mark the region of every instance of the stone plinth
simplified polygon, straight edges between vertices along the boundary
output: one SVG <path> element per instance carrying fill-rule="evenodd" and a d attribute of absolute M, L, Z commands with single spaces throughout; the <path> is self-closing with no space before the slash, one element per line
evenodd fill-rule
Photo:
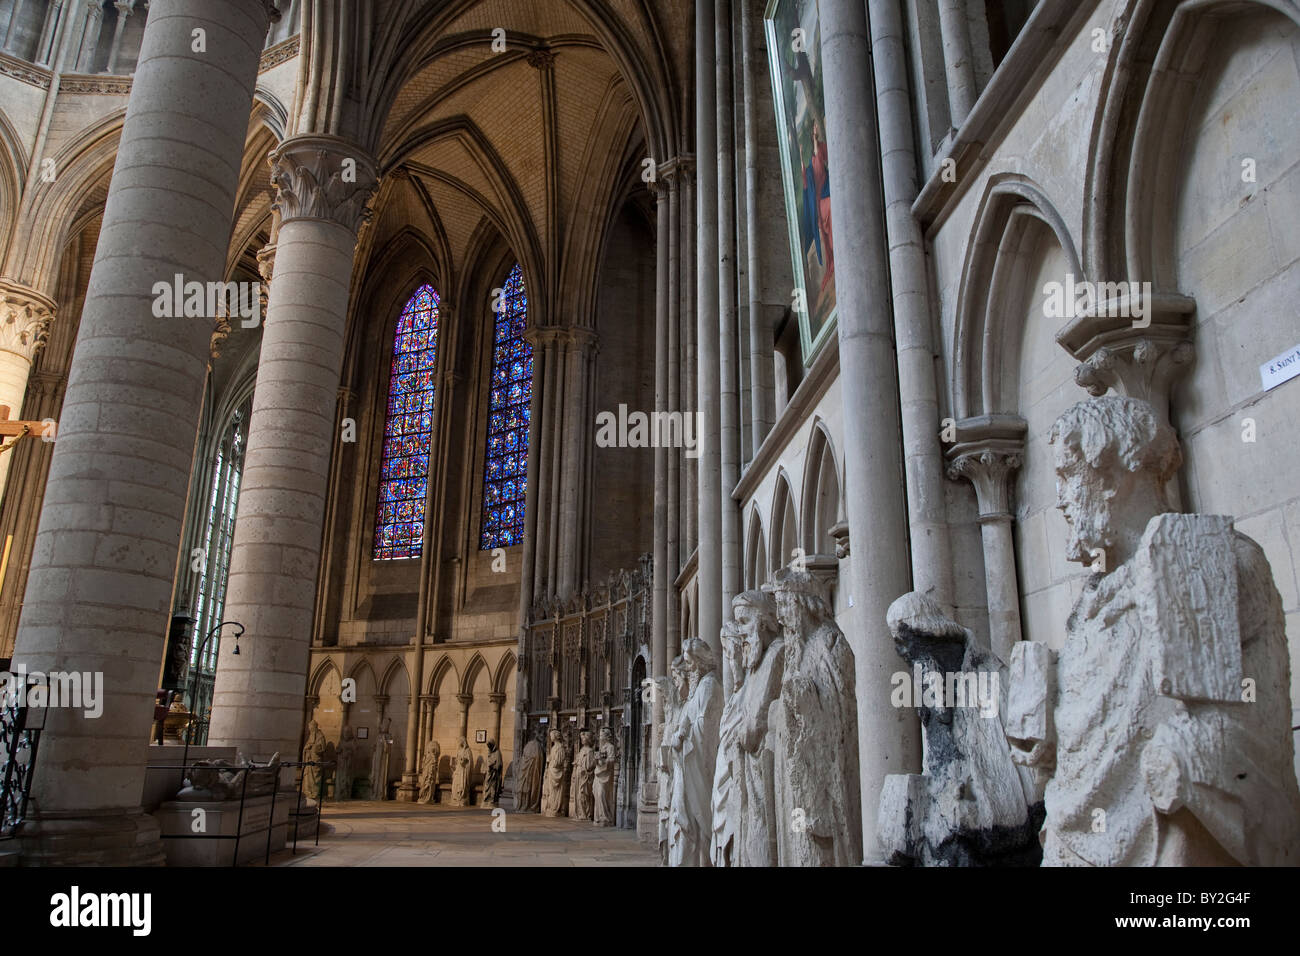
<path fill-rule="evenodd" d="M 264 859 L 267 849 L 267 825 L 272 813 L 272 797 L 268 795 L 245 799 L 241 821 L 239 801 L 165 801 L 155 815 L 161 827 L 167 866 L 227 866 L 231 864 L 236 832 L 241 834 L 237 851 L 239 864 Z M 291 812 L 295 794 L 282 792 L 276 796 L 270 848 L 273 853 L 284 848 L 288 839 L 292 839 Z M 189 839 L 199 818 L 209 838 Z M 201 818 L 195 816 L 195 810 L 203 810 Z M 217 834 L 231 839 L 212 839 Z M 300 827 L 299 840 L 304 836 Z"/>

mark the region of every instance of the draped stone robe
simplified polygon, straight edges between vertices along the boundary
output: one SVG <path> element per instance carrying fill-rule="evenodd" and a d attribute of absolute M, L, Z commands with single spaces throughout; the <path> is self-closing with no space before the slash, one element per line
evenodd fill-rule
<path fill-rule="evenodd" d="M 676 755 L 669 820 L 669 864 L 673 866 L 710 866 L 712 824 L 711 793 L 718 748 L 718 727 L 723 706 L 721 687 L 714 673 L 710 672 L 699 679 L 696 687 L 679 711 L 670 739 Z"/>
<path fill-rule="evenodd" d="M 854 657 L 844 635 L 833 624 L 816 625 L 806 640 L 785 635 L 785 663 L 780 695 L 771 705 L 768 718 L 774 735 L 774 785 L 779 866 L 855 866 L 861 864 L 862 842 Z"/>
<path fill-rule="evenodd" d="M 616 822 L 615 803 L 615 783 L 618 757 L 616 748 L 612 741 L 607 740 L 601 744 L 596 752 L 593 779 L 593 819 L 597 826 L 614 826 Z"/>
<path fill-rule="evenodd" d="M 777 638 L 766 650 L 757 668 L 745 674 L 744 681 L 726 702 L 720 724 L 720 739 L 712 792 L 713 834 L 712 857 L 714 866 L 776 866 L 776 849 L 774 779 L 774 757 L 768 731 L 769 707 L 779 694 L 784 663 L 784 644 Z"/>

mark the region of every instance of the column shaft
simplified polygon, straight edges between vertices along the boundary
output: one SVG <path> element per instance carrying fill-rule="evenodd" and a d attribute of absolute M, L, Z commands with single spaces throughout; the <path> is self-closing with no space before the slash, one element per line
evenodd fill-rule
<path fill-rule="evenodd" d="M 88 720 L 78 708 L 49 710 L 34 788 L 42 818 L 24 842 L 31 855 L 68 861 L 140 862 L 161 859 L 156 822 L 131 812 L 140 805 L 154 697 L 167 627 L 214 316 L 161 318 L 154 315 L 154 285 L 177 276 L 204 282 L 222 278 L 256 72 L 268 18 L 264 0 L 154 0 L 127 111 L 83 310 L 32 562 L 15 655 L 31 669 L 103 673 L 102 718 Z M 191 31 L 200 25 L 210 36 L 206 54 L 191 52 Z M 63 826 L 77 831 L 59 846 L 43 843 Z M 113 833 L 97 843 L 87 833 L 95 829 Z"/>
<path fill-rule="evenodd" d="M 651 674 L 656 676 L 666 672 L 668 589 L 676 574 L 669 569 L 668 554 L 669 517 L 668 498 L 668 458 L 676 452 L 655 441 L 654 470 L 653 601 L 651 616 Z M 661 414 L 669 412 L 669 326 L 670 318 L 668 273 L 669 243 L 669 212 L 670 198 L 665 182 L 656 184 L 656 318 L 655 341 L 655 411 Z"/>
<path fill-rule="evenodd" d="M 255 391 L 228 578 L 225 618 L 242 622 L 249 632 L 237 657 L 227 641 L 220 648 L 210 736 L 214 744 L 233 745 L 249 756 L 296 753 L 300 736 L 300 704 L 305 688 L 331 450 L 339 437 L 334 428 L 356 230 L 374 181 L 369 160 L 340 139 L 308 136 L 286 140 L 273 155 L 282 221 Z M 343 160 L 354 159 L 357 173 L 350 182 L 343 178 Z"/>
<path fill-rule="evenodd" d="M 904 668 L 885 625 L 888 605 L 909 587 L 908 568 L 897 556 L 906 554 L 907 544 L 896 368 L 889 309 L 880 307 L 890 296 L 884 214 L 865 6 L 858 0 L 828 0 L 821 4 L 822 56 L 833 219 L 836 237 L 838 332 L 845 425 L 846 501 L 853 552 L 849 585 L 853 608 L 849 638 L 855 654 L 859 733 L 859 755 L 865 860 L 877 860 L 876 814 L 880 791 L 886 774 L 912 771 L 919 765 L 919 732 L 914 711 L 890 706 L 890 675 Z"/>

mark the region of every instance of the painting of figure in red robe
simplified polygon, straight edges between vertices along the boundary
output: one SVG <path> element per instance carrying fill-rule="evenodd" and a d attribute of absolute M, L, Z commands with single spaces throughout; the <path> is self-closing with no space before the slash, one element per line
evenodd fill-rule
<path fill-rule="evenodd" d="M 834 277 L 835 265 L 825 125 L 818 0 L 771 0 L 765 12 L 769 55 L 795 282 L 792 305 L 799 317 L 804 360 L 807 365 L 833 328 L 836 310 Z"/>

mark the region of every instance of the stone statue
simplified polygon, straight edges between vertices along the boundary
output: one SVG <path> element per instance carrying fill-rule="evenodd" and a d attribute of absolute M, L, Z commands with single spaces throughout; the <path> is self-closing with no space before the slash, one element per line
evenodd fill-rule
<path fill-rule="evenodd" d="M 593 811 L 594 821 L 597 826 L 612 827 L 616 825 L 615 797 L 618 766 L 618 753 L 613 734 L 609 728 L 602 728 L 599 733 L 599 747 L 596 753 L 593 780 Z"/>
<path fill-rule="evenodd" d="M 684 701 L 687 680 L 682 656 L 678 655 L 669 665 L 669 676 L 655 678 L 652 684 L 655 693 L 662 702 L 663 714 L 663 723 L 660 729 L 660 744 L 656 761 L 659 822 L 658 841 L 662 865 L 668 866 L 669 822 L 675 765 L 675 753 L 668 741 L 668 736 L 676 721 L 676 716 Z"/>
<path fill-rule="evenodd" d="M 342 732 L 341 739 L 337 749 L 334 797 L 335 801 L 345 801 L 351 798 L 352 785 L 355 772 L 356 742 L 351 727 L 345 727 Z"/>
<path fill-rule="evenodd" d="M 378 800 L 387 800 L 390 759 L 394 739 L 389 730 L 392 718 L 386 718 L 379 731 L 372 749 L 371 772 L 372 798 Z"/>
<path fill-rule="evenodd" d="M 918 707 L 923 733 L 923 774 L 894 774 L 887 776 L 880 796 L 877 829 L 885 860 L 894 865 L 1037 866 L 1042 856 L 1036 836 L 1042 821 L 1042 796 L 1031 775 L 1013 761 L 1000 717 L 1007 669 L 995 655 L 976 644 L 972 633 L 947 617 L 932 599 L 916 591 L 895 600 L 886 618 L 897 650 L 910 669 L 900 674 L 907 686 L 896 683 L 894 705 Z"/>
<path fill-rule="evenodd" d="M 1282 603 L 1262 549 L 1223 516 L 1170 513 L 1164 487 L 1182 461 L 1174 431 L 1149 404 L 1132 398 L 1102 397 L 1071 406 L 1052 427 L 1059 506 L 1070 528 L 1067 557 L 1094 569 L 1072 612 L 1055 669 L 1045 646 L 1023 641 L 1013 649 L 1011 669 L 1020 679 L 1008 705 L 1008 732 L 1022 762 L 1054 772 L 1045 793 L 1046 819 L 1043 831 L 1043 865 L 1279 865 L 1300 863 L 1300 806 L 1290 725 L 1290 675 Z"/>
<path fill-rule="evenodd" d="M 434 738 L 426 743 L 420 775 L 418 802 L 428 804 L 435 802 L 437 795 L 438 776 L 441 753 L 440 745 Z"/>
<path fill-rule="evenodd" d="M 280 765 L 279 753 L 275 753 L 265 766 L 252 763 L 240 764 L 221 759 L 195 761 L 188 775 L 188 784 L 175 795 L 174 800 L 188 802 L 238 800 L 241 796 L 248 797 L 270 795 L 276 788 Z"/>
<path fill-rule="evenodd" d="M 779 696 L 785 653 L 773 599 L 760 590 L 750 590 L 733 598 L 734 621 L 724 626 L 724 648 L 730 639 L 734 646 L 736 686 L 723 709 L 712 797 L 713 827 L 712 859 L 715 866 L 776 866 L 777 859 L 774 757 L 768 725 L 770 704 Z"/>
<path fill-rule="evenodd" d="M 541 731 L 524 745 L 522 754 L 516 764 L 515 799 L 517 812 L 539 812 L 541 796 L 543 769 Z"/>
<path fill-rule="evenodd" d="M 326 738 L 314 719 L 309 722 L 302 757 L 304 763 L 312 762 L 318 764 L 324 760 L 326 748 Z M 302 792 L 304 797 L 312 801 L 317 801 L 322 795 L 323 772 L 321 766 L 304 766 L 302 777 Z"/>
<path fill-rule="evenodd" d="M 567 786 L 570 763 L 568 748 L 559 731 L 552 729 L 548 737 L 549 744 L 548 761 L 545 771 L 542 795 L 541 810 L 542 816 L 555 817 L 564 816 L 566 809 Z"/>
<path fill-rule="evenodd" d="M 474 762 L 474 757 L 465 737 L 460 737 L 458 748 L 454 761 L 450 801 L 450 805 L 462 807 L 470 806 L 471 790 L 471 778 Z"/>
<path fill-rule="evenodd" d="M 495 808 L 499 800 L 503 776 L 503 758 L 495 740 L 489 739 L 487 743 L 488 754 L 485 764 L 485 773 L 482 794 L 481 806 Z"/>
<path fill-rule="evenodd" d="M 593 812 L 592 799 L 592 779 L 596 764 L 596 753 L 592 746 L 592 733 L 584 730 L 579 735 L 580 746 L 574 760 L 571 782 L 570 815 L 573 819 L 591 820 Z"/>
<path fill-rule="evenodd" d="M 713 654 L 707 643 L 697 637 L 684 641 L 682 657 L 688 679 L 687 698 L 675 716 L 675 721 L 668 733 L 668 741 L 675 758 L 672 796 L 669 819 L 669 866 L 710 866 L 712 781 L 717 757 L 719 723 L 723 706 L 722 689 L 716 675 Z"/>
<path fill-rule="evenodd" d="M 780 866 L 855 866 L 861 863 L 862 845 L 854 654 L 834 620 L 823 585 L 808 572 L 785 567 L 762 589 L 773 594 L 783 634 L 784 663 L 780 695 L 769 708 L 769 721 L 773 730 L 778 861 Z"/>

